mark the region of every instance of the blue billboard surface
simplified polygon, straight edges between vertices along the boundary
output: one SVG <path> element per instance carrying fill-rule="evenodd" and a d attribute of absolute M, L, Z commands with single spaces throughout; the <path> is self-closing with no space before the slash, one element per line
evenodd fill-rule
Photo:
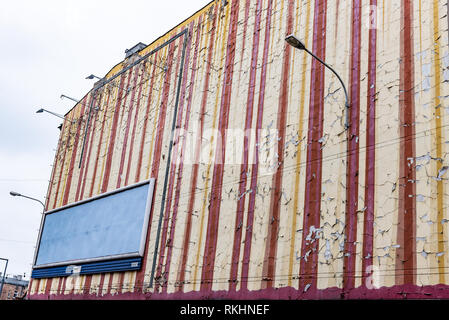
<path fill-rule="evenodd" d="M 35 263 L 35 267 L 104 259 L 122 256 L 139 256 L 143 250 L 143 239 L 146 234 L 148 216 L 151 203 L 146 203 L 151 201 L 153 185 L 151 180 L 150 182 L 127 189 L 95 198 L 91 200 L 53 211 L 46 214 L 40 238 L 39 246 Z"/>

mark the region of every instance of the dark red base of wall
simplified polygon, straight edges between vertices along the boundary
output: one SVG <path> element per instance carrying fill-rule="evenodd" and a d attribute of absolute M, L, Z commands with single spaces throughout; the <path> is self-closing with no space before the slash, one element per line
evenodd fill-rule
<path fill-rule="evenodd" d="M 387 300 L 398 299 L 449 299 L 449 286 L 445 285 L 424 286 L 408 285 L 400 285 L 391 287 L 384 287 L 377 289 L 369 289 L 365 287 L 361 287 L 350 290 L 345 290 L 338 288 L 330 288 L 322 290 L 314 290 L 310 289 L 306 292 L 300 291 L 294 288 L 289 287 L 276 289 L 271 288 L 255 291 L 242 291 L 232 292 L 226 291 L 194 292 L 165 294 L 157 293 L 136 293 L 110 294 L 101 296 L 93 294 L 79 294 L 57 295 L 40 294 L 31 295 L 30 300 L 206 300 L 276 300 L 338 300 L 365 299 L 378 300 L 383 299 Z"/>

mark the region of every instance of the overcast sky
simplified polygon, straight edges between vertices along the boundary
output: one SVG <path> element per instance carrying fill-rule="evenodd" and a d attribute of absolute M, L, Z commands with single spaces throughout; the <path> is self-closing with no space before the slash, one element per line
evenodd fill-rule
<path fill-rule="evenodd" d="M 60 119 L 45 113 L 34 113 L 41 107 L 64 115 L 75 104 L 69 99 L 60 99 L 61 93 L 80 100 L 93 85 L 93 80 L 84 80 L 91 73 L 101 77 L 124 58 L 124 50 L 140 42 L 149 44 L 210 2 L 210 0 L 171 0 L 159 1 L 129 0 L 125 1 L 111 0 L 54 0 L 26 1 L 17 0 L 3 2 L 0 11 L 0 145 L 0 257 L 9 259 L 7 274 L 25 274 L 29 278 L 40 221 L 42 206 L 37 202 L 8 195 L 11 190 L 39 199 L 44 203 L 59 134 Z M 5 266 L 0 260 L 0 273 Z"/>

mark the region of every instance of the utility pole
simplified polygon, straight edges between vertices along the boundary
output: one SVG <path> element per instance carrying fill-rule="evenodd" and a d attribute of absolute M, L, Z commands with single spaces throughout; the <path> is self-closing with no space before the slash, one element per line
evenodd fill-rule
<path fill-rule="evenodd" d="M 6 262 L 3 274 L 2 279 L 0 286 L 0 299 L 1 299 L 3 287 L 4 285 L 6 274 L 8 263 L 8 259 L 4 258 L 0 258 L 0 260 L 2 260 Z"/>

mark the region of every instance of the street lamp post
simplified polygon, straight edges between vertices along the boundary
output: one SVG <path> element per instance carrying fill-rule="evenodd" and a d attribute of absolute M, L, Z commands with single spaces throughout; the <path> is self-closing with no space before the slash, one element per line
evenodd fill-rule
<path fill-rule="evenodd" d="M 0 260 L 2 260 L 6 262 L 3 274 L 1 283 L 0 284 L 0 300 L 1 298 L 2 292 L 5 280 L 6 274 L 8 263 L 8 259 L 2 258 L 0 258 Z"/>
<path fill-rule="evenodd" d="M 80 101 L 76 99 L 65 95 L 63 93 L 60 97 L 61 99 L 66 98 L 71 100 L 77 103 Z"/>
<path fill-rule="evenodd" d="M 46 112 L 51 114 L 64 120 L 67 120 L 73 123 L 74 122 L 76 121 L 69 120 L 65 117 L 57 113 L 41 108 L 42 109 L 37 110 L 36 113 L 41 113 Z"/>
<path fill-rule="evenodd" d="M 26 198 L 32 200 L 39 202 L 43 207 L 45 210 L 45 206 L 43 202 L 37 199 L 24 195 L 14 191 L 12 191 L 11 190 L 10 195 L 15 197 L 17 196 Z"/>
<path fill-rule="evenodd" d="M 345 101 L 346 112 L 345 129 L 349 129 L 349 112 L 350 104 L 348 94 L 345 86 L 344 83 L 341 78 L 334 69 L 327 64 L 310 51 L 309 51 L 301 41 L 292 34 L 286 37 L 285 40 L 288 44 L 297 49 L 305 51 L 334 73 L 340 82 L 343 88 L 345 94 L 346 102 Z"/>
<path fill-rule="evenodd" d="M 41 201 L 38 199 L 24 195 L 14 191 L 10 191 L 10 195 L 14 197 L 21 197 L 25 198 L 38 202 L 42 205 L 43 209 L 41 216 L 40 230 L 42 230 L 44 219 L 45 208 L 45 204 Z M 39 243 L 39 235 L 38 237 L 35 249 L 36 250 L 37 250 Z M 35 252 L 35 256 L 34 260 L 35 260 L 36 256 L 36 251 Z M 32 262 L 34 263 L 34 261 Z"/>

